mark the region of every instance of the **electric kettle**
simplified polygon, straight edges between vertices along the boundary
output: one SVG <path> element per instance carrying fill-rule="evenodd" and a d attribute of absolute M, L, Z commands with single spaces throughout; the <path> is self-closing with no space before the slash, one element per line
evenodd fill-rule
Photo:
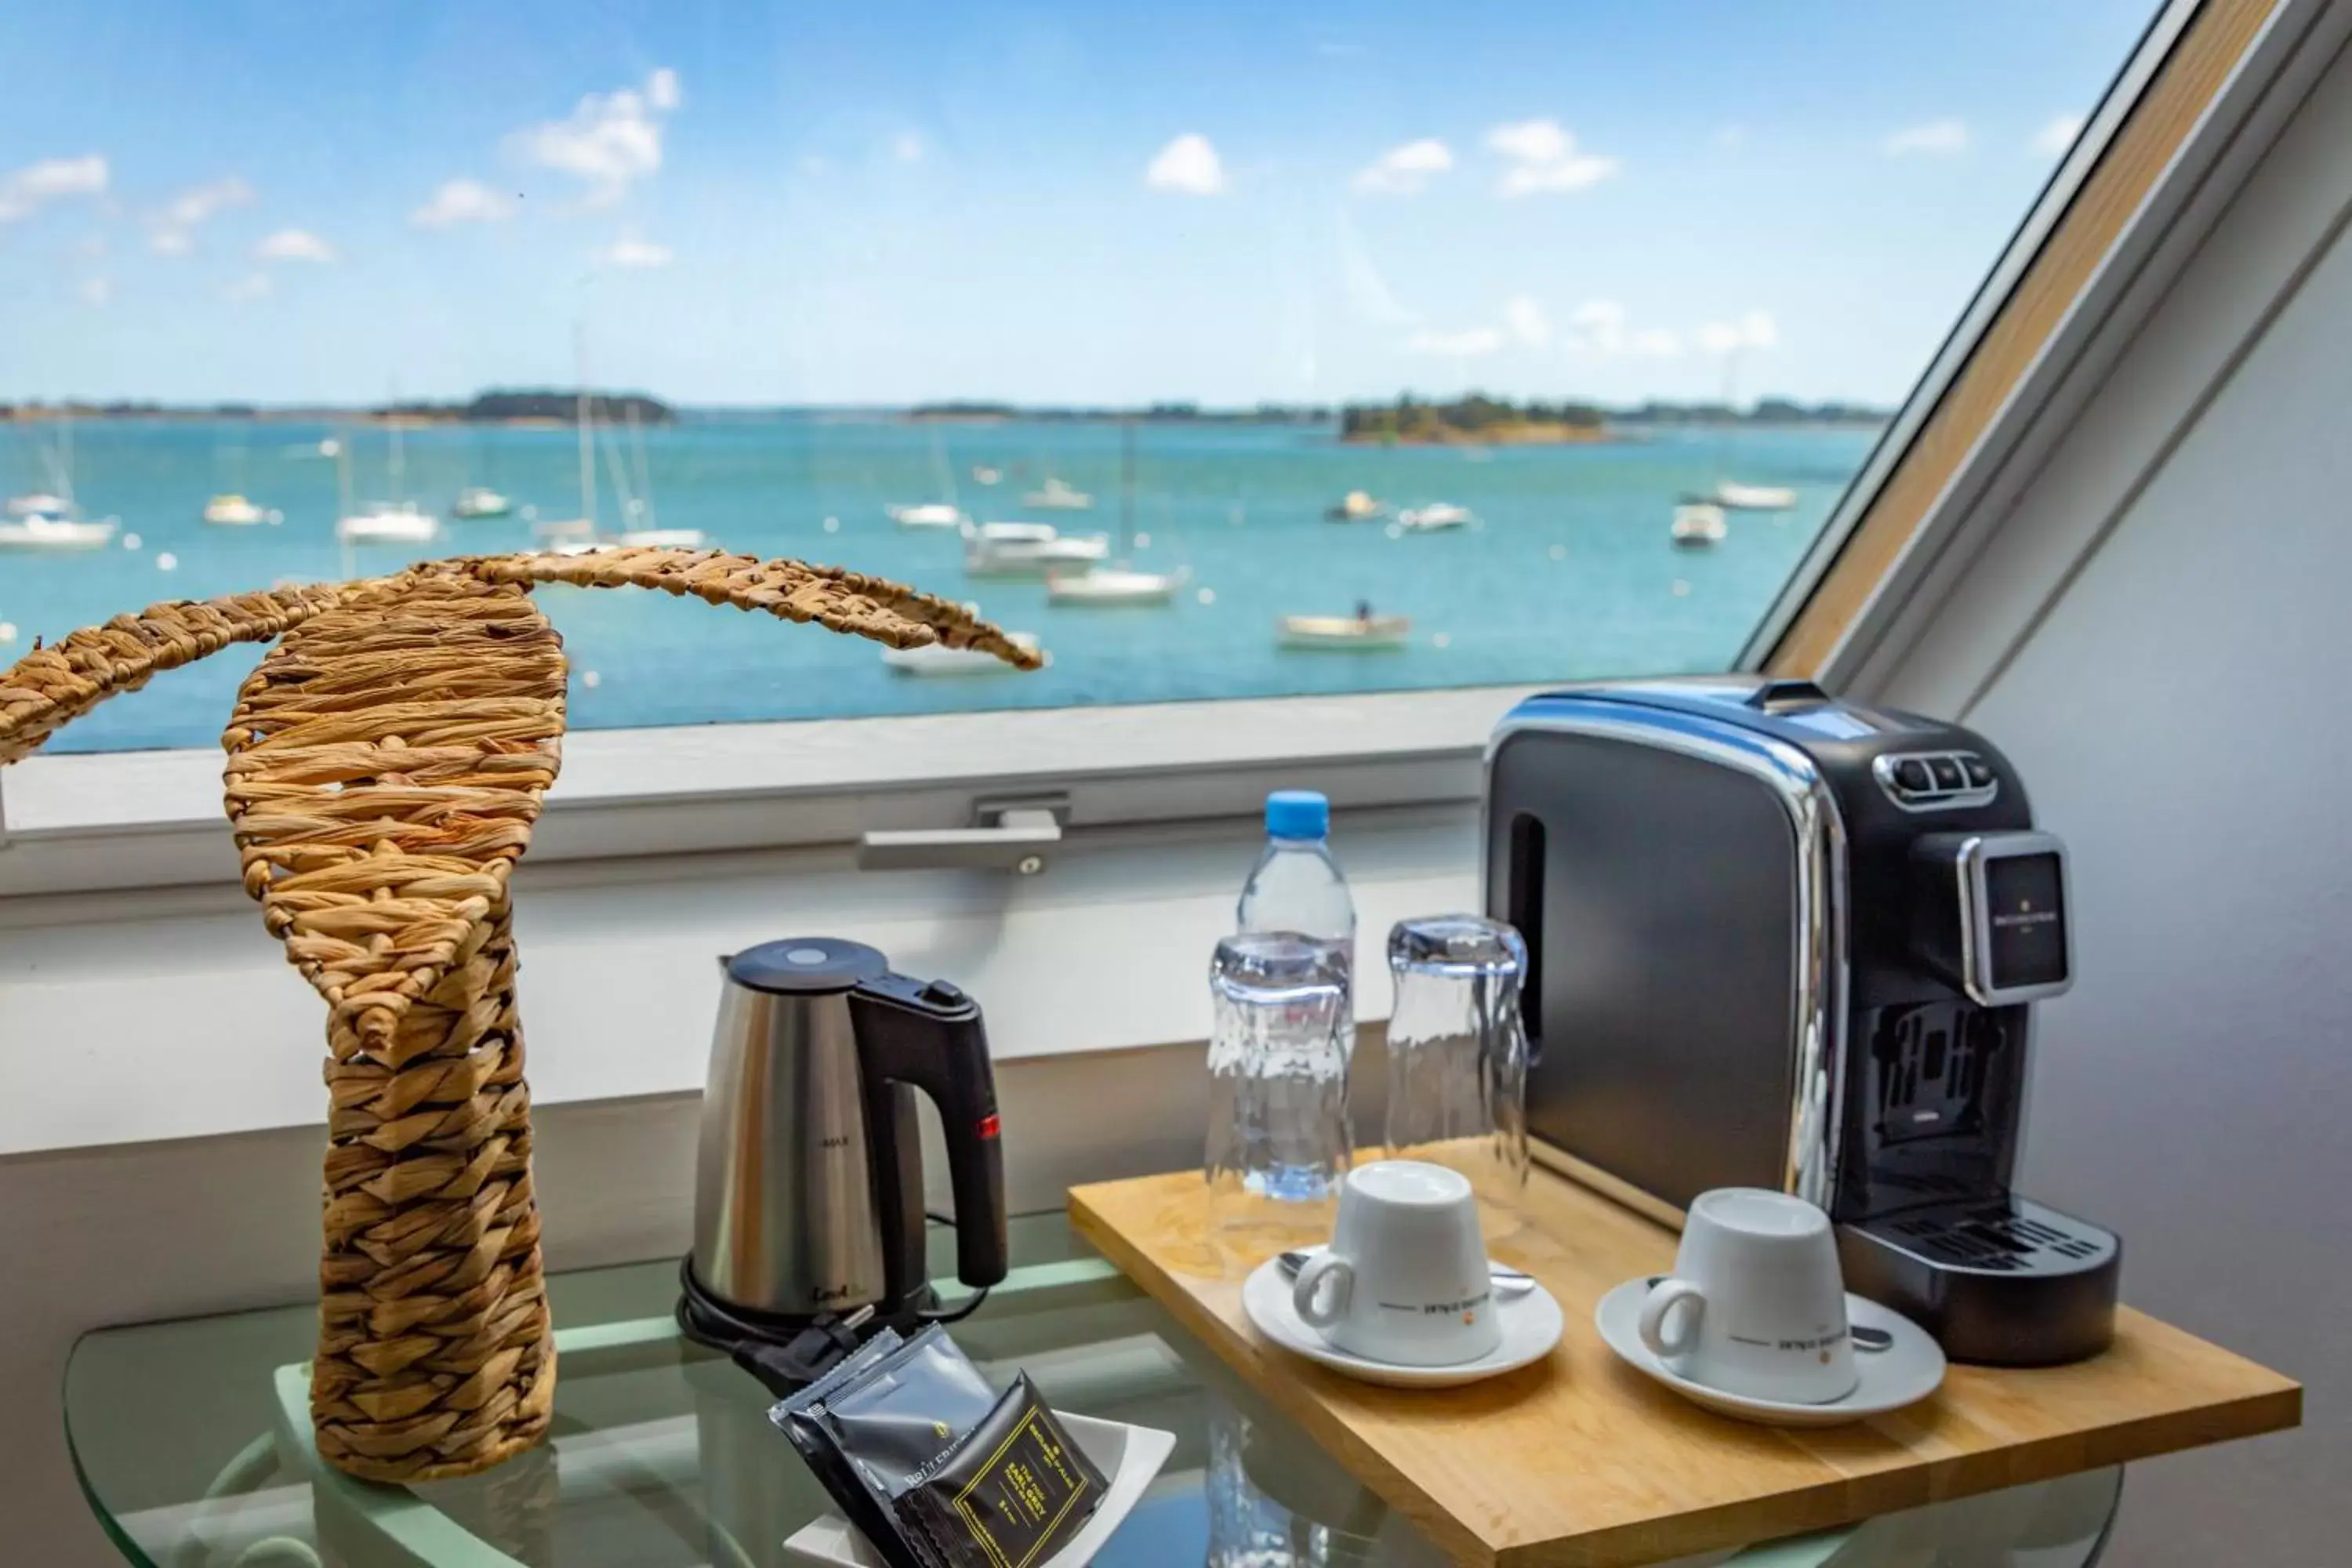
<path fill-rule="evenodd" d="M 897 975 L 880 952 L 855 942 L 809 937 L 770 942 L 719 960 L 725 980 L 709 1062 L 698 1160 L 693 1249 L 685 1267 L 685 1290 L 730 1319 L 775 1331 L 822 1318 L 909 1325 L 934 1304 L 926 1262 L 922 1155 L 913 1096 L 919 1089 L 935 1102 L 944 1133 L 955 1212 L 958 1275 L 967 1287 L 992 1286 L 1008 1269 L 1002 1153 L 989 1050 L 979 1007 L 952 984 Z"/>

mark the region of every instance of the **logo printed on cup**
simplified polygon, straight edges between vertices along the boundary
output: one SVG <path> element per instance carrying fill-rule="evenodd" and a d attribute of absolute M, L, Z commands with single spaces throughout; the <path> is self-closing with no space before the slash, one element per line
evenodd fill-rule
<path fill-rule="evenodd" d="M 1643 1344 L 1683 1376 L 1729 1394 L 1794 1404 L 1826 1404 L 1846 1397 L 1858 1384 L 1833 1232 L 1825 1213 L 1801 1198 L 1759 1189 L 1725 1188 L 1703 1194 L 1689 1207 L 1673 1275 L 1652 1287 L 1638 1324 Z"/>

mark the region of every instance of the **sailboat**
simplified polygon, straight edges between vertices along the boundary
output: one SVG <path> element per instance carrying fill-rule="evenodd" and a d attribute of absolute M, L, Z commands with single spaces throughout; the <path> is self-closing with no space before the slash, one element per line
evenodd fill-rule
<path fill-rule="evenodd" d="M 704 532 L 697 529 L 660 528 L 654 513 L 649 470 L 641 421 L 635 403 L 627 407 L 635 479 L 633 487 L 621 468 L 617 447 L 607 426 L 604 431 L 608 465 L 613 470 L 614 486 L 629 525 L 617 535 L 614 542 L 629 547 L 688 550 L 705 548 L 707 542 Z"/>
<path fill-rule="evenodd" d="M 119 528 L 118 519 L 83 521 L 73 497 L 71 416 L 60 413 L 57 444 L 42 454 L 53 491 L 22 494 L 9 499 L 5 506 L 5 521 L 0 521 L 0 549 L 77 552 L 100 549 L 111 542 Z"/>
<path fill-rule="evenodd" d="M 460 489 L 452 507 L 452 517 L 460 520 L 487 520 L 505 517 L 512 512 L 514 504 L 510 498 L 488 487 L 469 486 Z"/>
<path fill-rule="evenodd" d="M 634 405 L 629 411 L 640 494 L 634 493 L 608 432 L 604 442 L 607 464 L 626 526 L 607 537 L 599 530 L 596 508 L 595 457 L 600 435 L 588 383 L 583 330 L 575 324 L 575 370 L 579 382 L 575 405 L 581 516 L 540 523 L 533 530 L 551 553 L 568 555 L 592 554 L 621 546 L 676 549 L 703 549 L 708 542 L 700 529 L 662 529 L 656 525 L 651 508 L 649 472 L 646 459 L 642 431 Z"/>
<path fill-rule="evenodd" d="M 1719 481 L 1706 500 L 1726 510 L 1787 510 L 1796 506 L 1798 497 L 1795 489 L 1784 487 L 1740 484 L 1727 479 Z"/>
<path fill-rule="evenodd" d="M 223 492 L 211 497 L 203 510 L 202 521 L 210 525 L 240 527 L 278 523 L 282 521 L 282 513 L 274 509 L 265 509 L 240 492 Z"/>
<path fill-rule="evenodd" d="M 389 438 L 386 477 L 394 500 L 368 503 L 357 510 L 350 510 L 348 501 L 337 525 L 337 537 L 345 543 L 423 544 L 439 537 L 440 521 L 404 496 L 405 473 L 401 419 L 395 413 L 387 417 Z M 347 498 L 349 489 L 349 443 L 339 443 L 337 458 Z"/>
<path fill-rule="evenodd" d="M 1710 502 L 1685 502 L 1675 507 L 1670 528 L 1670 538 L 1676 547 L 1685 549 L 1709 548 L 1722 542 L 1727 535 L 1727 523 L 1722 507 Z"/>
<path fill-rule="evenodd" d="M 1468 508 L 1441 500 L 1420 508 L 1408 508 L 1399 512 L 1396 521 L 1397 529 L 1403 532 L 1428 532 L 1447 531 L 1467 527 L 1477 520 Z"/>
<path fill-rule="evenodd" d="M 952 473 L 946 457 L 942 432 L 935 425 L 930 431 L 932 458 L 937 490 L 949 498 L 942 501 L 885 505 L 886 515 L 898 527 L 909 529 L 961 529 L 968 526 L 971 519 L 958 506 Z"/>
<path fill-rule="evenodd" d="M 1190 574 L 1184 573 L 1164 574 L 1137 571 L 1129 564 L 1134 551 L 1135 425 L 1131 420 L 1123 424 L 1118 565 L 1090 565 L 1078 574 L 1047 574 L 1047 596 L 1050 604 L 1103 607 L 1169 604 Z"/>
<path fill-rule="evenodd" d="M 1058 477 L 1048 476 L 1044 479 L 1040 489 L 1024 495 L 1024 505 L 1037 510 L 1085 510 L 1092 508 L 1095 500 L 1091 494 L 1078 490 Z"/>
<path fill-rule="evenodd" d="M 1722 522 L 1721 512 L 1731 510 L 1782 511 L 1794 508 L 1798 494 L 1792 488 L 1739 483 L 1723 477 L 1728 438 L 1727 424 L 1725 433 L 1718 435 L 1714 454 L 1714 480 L 1706 491 L 1684 495 L 1684 506 L 1677 509 L 1675 529 L 1682 529 L 1682 511 L 1691 508 L 1715 508 L 1718 525 Z M 1726 354 L 1723 401 L 1727 419 L 1735 406 L 1735 387 L 1739 351 L 1734 350 Z M 1713 544 L 1725 535 L 1719 525 L 1710 538 L 1703 521 L 1693 522 L 1688 539 L 1679 531 L 1673 535 L 1677 544 Z"/>

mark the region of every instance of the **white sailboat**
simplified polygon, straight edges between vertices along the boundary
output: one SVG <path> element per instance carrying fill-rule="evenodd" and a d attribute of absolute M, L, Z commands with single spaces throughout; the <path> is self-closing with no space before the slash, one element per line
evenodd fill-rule
<path fill-rule="evenodd" d="M 1361 613 L 1355 616 L 1291 615 L 1281 617 L 1278 631 L 1280 645 L 1296 649 L 1338 651 L 1385 651 L 1402 649 L 1409 644 L 1412 623 L 1407 616 Z"/>
<path fill-rule="evenodd" d="M 282 513 L 275 509 L 266 509 L 238 492 L 225 492 L 212 496 L 203 510 L 202 519 L 205 523 L 216 526 L 245 527 L 282 522 Z"/>
<path fill-rule="evenodd" d="M 1087 566 L 1108 559 L 1110 542 L 1105 535 L 1061 536 L 1052 525 L 1023 522 L 991 522 L 965 531 L 965 564 L 966 574 L 982 577 L 1048 577 L 1056 567 Z"/>
<path fill-rule="evenodd" d="M 460 489 L 452 506 L 452 517 L 463 521 L 488 520 L 507 517 L 515 509 L 512 500 L 496 489 L 480 486 L 469 486 Z"/>
<path fill-rule="evenodd" d="M 1798 498 L 1795 489 L 1785 487 L 1743 484 L 1728 480 L 1717 482 L 1707 500 L 1727 510 L 1788 510 L 1796 505 Z"/>
<path fill-rule="evenodd" d="M 1426 532 L 1448 531 L 1468 527 L 1476 521 L 1469 509 L 1454 503 L 1441 501 L 1419 508 L 1403 510 L 1398 513 L 1396 521 L 1399 531 L 1409 532 Z"/>
<path fill-rule="evenodd" d="M 1340 501 L 1327 509 L 1325 516 L 1328 521 L 1348 522 L 1369 521 L 1386 515 L 1390 509 L 1365 490 L 1352 489 L 1345 494 Z"/>
<path fill-rule="evenodd" d="M 940 643 L 906 648 L 885 648 L 880 655 L 885 665 L 898 674 L 919 677 L 973 677 L 1012 672 L 1013 668 L 990 653 L 978 649 L 951 647 Z M 1025 650 L 1035 651 L 1039 641 L 1034 633 L 1015 631 L 1006 633 L 1007 640 Z"/>
<path fill-rule="evenodd" d="M 1727 523 L 1722 507 L 1709 502 L 1685 502 L 1675 507 L 1670 527 L 1670 537 L 1675 547 L 1686 549 L 1711 548 L 1727 537 Z"/>
<path fill-rule="evenodd" d="M 1040 489 L 1024 495 L 1024 505 L 1035 510 L 1085 510 L 1092 508 L 1095 500 L 1090 493 L 1080 491 L 1057 477 L 1048 476 L 1044 479 Z"/>
<path fill-rule="evenodd" d="M 624 547 L 682 550 L 704 549 L 708 542 L 702 530 L 660 527 L 655 513 L 642 426 L 634 403 L 628 408 L 635 475 L 634 485 L 622 466 L 619 451 L 608 426 L 603 431 L 608 465 L 627 525 L 612 541 Z"/>
<path fill-rule="evenodd" d="M 405 472 L 401 422 L 396 414 L 387 418 L 389 442 L 386 476 L 393 500 L 372 502 L 353 510 L 346 499 L 344 513 L 337 522 L 337 538 L 344 543 L 411 544 L 430 542 L 440 535 L 440 521 L 404 495 Z M 346 498 L 349 493 L 349 442 L 338 444 L 337 461 Z"/>
<path fill-rule="evenodd" d="M 118 519 L 82 520 L 73 496 L 72 468 L 72 429 L 69 416 L 60 414 L 56 445 L 42 454 L 52 491 L 20 494 L 5 502 L 5 521 L 0 521 L 0 549 L 15 551 L 81 552 L 102 548 L 113 539 L 119 528 Z"/>
<path fill-rule="evenodd" d="M 1189 573 L 1162 574 L 1135 570 L 1130 563 L 1135 547 L 1133 519 L 1136 465 L 1134 424 L 1130 420 L 1122 426 L 1121 497 L 1118 565 L 1092 565 L 1077 574 L 1048 573 L 1047 594 L 1049 604 L 1098 607 L 1164 605 L 1171 602 L 1177 590 L 1189 579 Z"/>
<path fill-rule="evenodd" d="M 885 506 L 886 515 L 898 527 L 909 529 L 960 529 L 971 521 L 967 514 L 955 505 L 944 501 Z"/>

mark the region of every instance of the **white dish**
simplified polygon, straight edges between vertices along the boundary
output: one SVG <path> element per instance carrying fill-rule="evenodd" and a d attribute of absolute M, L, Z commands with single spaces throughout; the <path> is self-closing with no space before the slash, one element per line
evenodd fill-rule
<path fill-rule="evenodd" d="M 1063 1413 L 1056 1413 L 1070 1439 L 1106 1477 L 1107 1491 L 1092 1516 L 1067 1545 L 1034 1568 L 1083 1568 L 1111 1537 L 1166 1462 L 1177 1440 L 1171 1432 Z M 827 1513 L 796 1531 L 783 1542 L 787 1559 L 806 1568 L 887 1568 L 887 1562 L 863 1534 L 838 1515 Z"/>
<path fill-rule="evenodd" d="M 1368 1360 L 1335 1348 L 1298 1316 L 1294 1303 L 1292 1282 L 1276 1258 L 1259 1266 L 1244 1283 L 1243 1300 L 1245 1312 L 1261 1334 L 1279 1346 L 1361 1381 L 1395 1387 L 1442 1388 L 1471 1384 L 1523 1368 L 1547 1357 L 1561 1340 L 1565 1319 L 1558 1300 L 1538 1282 L 1525 1294 L 1496 1297 L 1501 1339 L 1496 1350 L 1471 1362 L 1444 1366 L 1408 1366 Z"/>
<path fill-rule="evenodd" d="M 1853 1422 L 1902 1408 L 1933 1394 L 1944 1380 L 1947 1362 L 1939 1346 L 1924 1330 L 1899 1314 L 1850 1292 L 1845 1298 L 1849 1324 L 1886 1332 L 1892 1342 L 1886 1350 L 1855 1357 L 1860 1383 L 1843 1399 L 1816 1405 L 1781 1402 L 1738 1396 L 1685 1378 L 1659 1359 L 1643 1344 L 1638 1330 L 1642 1308 L 1651 1288 L 1647 1277 L 1626 1281 L 1605 1295 L 1595 1310 L 1595 1324 L 1603 1340 L 1619 1357 L 1641 1372 L 1706 1407 L 1738 1419 L 1784 1426 L 1827 1426 Z"/>

